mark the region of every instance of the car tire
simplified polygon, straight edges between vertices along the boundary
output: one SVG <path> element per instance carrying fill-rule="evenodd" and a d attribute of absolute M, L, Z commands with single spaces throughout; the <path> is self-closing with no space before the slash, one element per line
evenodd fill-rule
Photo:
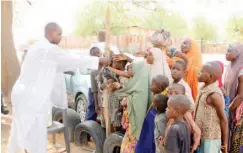
<path fill-rule="evenodd" d="M 105 132 L 102 128 L 97 122 L 89 120 L 90 121 L 85 121 L 81 123 L 75 128 L 74 137 L 74 141 L 75 145 L 79 146 L 83 143 L 87 143 L 88 139 L 88 135 L 90 135 L 92 138 L 96 146 L 96 153 L 102 153 L 103 151 L 103 147 L 105 140 L 105 136 L 106 138 Z"/>
<path fill-rule="evenodd" d="M 79 115 L 76 111 L 72 109 L 68 109 L 67 112 L 67 124 L 70 138 L 70 142 L 74 142 L 74 133 L 76 126 L 80 123 L 81 123 Z M 60 122 L 61 124 L 63 121 L 63 111 L 60 109 L 54 107 L 53 110 L 53 120 L 56 121 Z"/>
<path fill-rule="evenodd" d="M 103 149 L 103 153 L 120 153 L 120 150 L 124 135 L 124 134 L 120 132 L 116 132 L 114 133 L 113 133 L 107 137 L 104 143 Z"/>
<path fill-rule="evenodd" d="M 84 122 L 86 119 L 86 117 L 88 109 L 88 105 L 87 98 L 82 94 L 80 94 L 76 99 L 75 104 L 76 102 L 76 112 L 79 114 L 81 122 Z"/>

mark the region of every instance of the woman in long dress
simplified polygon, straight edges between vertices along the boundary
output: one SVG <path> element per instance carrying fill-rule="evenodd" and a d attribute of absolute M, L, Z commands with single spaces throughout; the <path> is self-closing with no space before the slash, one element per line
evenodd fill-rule
<path fill-rule="evenodd" d="M 153 47 L 148 49 L 147 51 L 148 51 L 147 63 L 149 64 L 150 74 L 150 82 L 155 76 L 159 75 L 163 75 L 165 76 L 170 80 L 168 81 L 172 82 L 172 78 L 171 73 L 166 57 L 167 57 L 166 53 L 168 49 L 168 46 L 170 46 L 172 42 L 169 31 L 162 30 L 161 31 L 157 31 L 150 37 L 150 41 L 153 46 Z"/>
<path fill-rule="evenodd" d="M 228 51 L 226 55 L 226 60 L 230 61 L 230 65 L 226 71 L 226 73 L 224 81 L 224 87 L 226 91 L 226 94 L 229 95 L 231 102 L 229 106 L 230 115 L 229 116 L 229 125 L 230 125 L 229 129 L 230 134 L 229 138 L 231 138 L 231 142 L 229 142 L 229 149 L 231 153 L 238 153 L 243 152 L 243 44 L 241 43 L 236 43 L 234 44 L 229 46 Z"/>
<path fill-rule="evenodd" d="M 185 80 L 188 84 L 190 87 L 192 91 L 192 95 L 195 102 L 198 92 L 198 80 L 197 75 L 200 70 L 202 66 L 202 58 L 199 46 L 197 44 L 194 40 L 188 39 L 186 39 L 182 42 L 181 47 L 181 51 L 186 55 L 188 59 L 187 68 L 185 76 Z"/>
<path fill-rule="evenodd" d="M 148 49 L 148 53 L 147 62 L 149 64 L 150 74 L 150 79 L 152 86 L 157 88 L 160 87 L 158 90 L 162 90 L 158 93 L 162 93 L 164 90 L 169 84 L 169 82 L 172 82 L 172 78 L 170 69 L 166 60 L 166 50 L 165 48 L 171 44 L 171 40 L 169 32 L 168 32 L 164 30 L 160 31 L 156 31 L 150 38 L 150 42 L 153 44 L 153 48 Z M 142 130 L 140 135 L 140 139 L 138 140 L 137 145 L 135 151 L 137 153 L 143 152 L 150 153 L 155 153 L 154 132 L 154 124 L 155 116 L 157 113 L 156 109 L 151 105 L 149 108 L 143 123 Z M 163 81 L 167 82 L 167 85 L 162 84 L 164 83 Z M 162 82 L 161 84 L 161 80 L 162 78 Z"/>

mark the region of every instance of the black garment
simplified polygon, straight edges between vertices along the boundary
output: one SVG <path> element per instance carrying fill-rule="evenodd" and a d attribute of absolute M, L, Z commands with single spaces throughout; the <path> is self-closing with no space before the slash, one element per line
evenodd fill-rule
<path fill-rule="evenodd" d="M 190 151 L 190 134 L 188 126 L 183 122 L 176 121 L 176 122 L 172 124 L 168 131 L 168 132 L 165 144 L 165 149 L 167 153 L 189 153 Z"/>
<path fill-rule="evenodd" d="M 7 115 L 9 112 L 6 106 L 4 106 L 2 98 L 3 98 L 3 95 L 1 93 L 1 113 L 5 115 Z"/>

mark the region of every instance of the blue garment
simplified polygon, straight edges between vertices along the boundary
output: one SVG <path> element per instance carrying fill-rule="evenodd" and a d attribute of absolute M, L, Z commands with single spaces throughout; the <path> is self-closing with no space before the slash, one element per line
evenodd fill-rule
<path fill-rule="evenodd" d="M 196 151 L 193 152 L 195 153 L 200 153 L 200 147 L 199 146 L 196 150 Z"/>
<path fill-rule="evenodd" d="M 88 109 L 86 117 L 86 120 L 91 120 L 96 121 L 97 117 L 97 115 L 95 111 L 95 102 L 94 95 L 91 90 L 91 88 L 89 88 L 89 92 L 88 97 L 89 95 L 88 102 Z"/>
<path fill-rule="evenodd" d="M 154 134 L 154 123 L 155 117 L 157 113 L 157 111 L 152 107 L 147 114 L 144 120 L 144 121 L 141 132 L 140 136 L 135 149 L 135 153 L 155 153 L 155 149 Z"/>
<path fill-rule="evenodd" d="M 221 151 L 221 139 L 212 139 L 214 140 L 207 139 L 203 139 L 205 140 L 201 140 L 200 149 L 200 153 L 220 153 Z"/>
<path fill-rule="evenodd" d="M 229 107 L 228 107 L 230 103 L 230 97 L 228 96 L 224 96 L 225 100 L 225 112 L 228 119 L 229 113 Z"/>
<path fill-rule="evenodd" d="M 170 53 L 169 51 L 170 55 L 169 56 L 170 58 L 174 57 L 177 50 L 176 47 L 170 47 L 169 49 Z"/>

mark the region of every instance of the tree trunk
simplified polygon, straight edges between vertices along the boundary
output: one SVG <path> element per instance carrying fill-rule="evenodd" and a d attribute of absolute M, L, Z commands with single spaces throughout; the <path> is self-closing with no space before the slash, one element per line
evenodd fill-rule
<path fill-rule="evenodd" d="M 1 28 L 1 90 L 4 95 L 5 96 L 9 97 L 10 94 L 13 86 L 19 75 L 20 71 L 20 64 L 17 58 L 16 50 L 14 46 L 12 30 L 12 24 L 13 14 L 12 5 L 13 5 L 12 1 L 5 1 L 1 0 L 1 23 L 2 21 Z"/>

